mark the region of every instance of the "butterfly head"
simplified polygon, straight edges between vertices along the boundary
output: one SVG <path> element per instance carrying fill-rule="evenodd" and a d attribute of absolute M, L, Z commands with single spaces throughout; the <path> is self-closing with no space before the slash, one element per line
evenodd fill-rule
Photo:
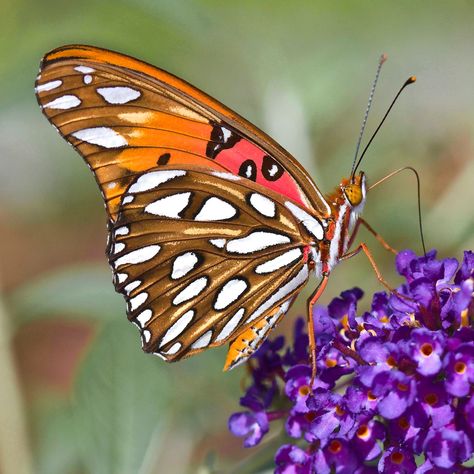
<path fill-rule="evenodd" d="M 358 176 L 354 176 L 352 180 L 348 180 L 344 179 L 341 183 L 341 189 L 344 197 L 347 203 L 353 208 L 357 208 L 365 203 L 366 193 L 366 178 L 364 173 L 360 172 Z"/>

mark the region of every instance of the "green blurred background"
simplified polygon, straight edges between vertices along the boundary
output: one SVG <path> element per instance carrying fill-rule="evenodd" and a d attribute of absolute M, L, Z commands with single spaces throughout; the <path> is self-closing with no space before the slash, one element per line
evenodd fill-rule
<path fill-rule="evenodd" d="M 0 277 L 3 297 L 0 303 L 0 470 L 1 474 L 152 473 L 246 473 L 271 472 L 271 459 L 279 434 L 265 447 L 248 451 L 227 432 L 227 416 L 236 409 L 245 379 L 245 368 L 222 374 L 225 349 L 215 350 L 172 366 L 141 352 L 137 330 L 126 321 L 124 300 L 114 293 L 105 256 L 105 218 L 100 195 L 85 164 L 48 124 L 37 106 L 32 87 L 42 54 L 66 43 L 84 43 L 110 48 L 141 58 L 186 79 L 234 109 L 272 135 L 304 164 L 323 191 L 330 191 L 349 172 L 355 144 L 378 57 L 382 51 L 388 54 L 367 130 L 373 130 L 397 89 L 409 75 L 416 74 L 419 80 L 406 91 L 366 157 L 363 168 L 372 182 L 402 165 L 416 166 L 422 178 L 422 202 L 427 245 L 438 249 L 441 256 L 461 256 L 462 249 L 473 248 L 474 163 L 473 158 L 474 98 L 474 5 L 469 1 L 392 2 L 346 1 L 238 1 L 116 0 L 112 1 L 2 0 L 0 23 L 0 200 Z M 403 174 L 370 193 L 364 217 L 395 247 L 421 250 L 417 224 L 416 184 L 412 176 Z M 359 256 L 337 267 L 322 301 L 326 303 L 344 289 L 357 285 L 369 292 L 381 290 L 365 257 Z M 394 271 L 393 259 L 363 230 L 360 237 L 369 243 L 386 279 L 396 285 L 400 280 Z M 290 332 L 295 316 L 303 311 L 302 297 L 277 332 Z"/>

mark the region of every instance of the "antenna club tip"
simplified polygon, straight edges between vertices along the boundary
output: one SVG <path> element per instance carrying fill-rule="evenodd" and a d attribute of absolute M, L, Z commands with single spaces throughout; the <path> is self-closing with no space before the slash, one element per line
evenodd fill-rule
<path fill-rule="evenodd" d="M 412 75 L 409 79 L 409 82 L 412 83 L 416 82 L 417 78 L 414 74 L 413 77 Z"/>
<path fill-rule="evenodd" d="M 382 53 L 380 57 L 380 64 L 382 64 L 388 59 L 388 55 L 386 53 Z"/>

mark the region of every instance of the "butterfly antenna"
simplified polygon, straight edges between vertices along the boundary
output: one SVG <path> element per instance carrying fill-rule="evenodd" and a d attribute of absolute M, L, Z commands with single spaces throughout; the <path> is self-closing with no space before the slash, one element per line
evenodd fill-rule
<path fill-rule="evenodd" d="M 372 103 L 376 87 L 380 74 L 383 63 L 387 60 L 387 56 L 384 52 L 380 57 L 375 76 L 369 96 L 367 107 L 365 112 L 356 147 L 355 154 L 353 162 L 351 174 L 352 179 L 355 173 L 354 168 L 355 167 L 362 139 L 366 125 L 369 113 Z"/>
<path fill-rule="evenodd" d="M 418 219 L 419 229 L 424 256 L 426 257 L 426 247 L 425 243 L 423 227 L 422 222 L 421 199 L 421 189 L 420 178 L 419 174 L 416 169 L 410 166 L 406 166 L 404 167 L 392 172 L 375 183 L 368 188 L 370 190 L 403 171 L 408 170 L 412 172 L 415 175 L 417 183 L 417 190 L 418 212 Z"/>
<path fill-rule="evenodd" d="M 370 145 L 380 129 L 386 119 L 401 93 L 407 86 L 415 82 L 416 82 L 416 76 L 412 76 L 407 79 L 398 92 L 389 107 L 367 144 L 364 149 L 353 170 L 351 174 L 351 178 L 352 180 L 364 156 Z"/>

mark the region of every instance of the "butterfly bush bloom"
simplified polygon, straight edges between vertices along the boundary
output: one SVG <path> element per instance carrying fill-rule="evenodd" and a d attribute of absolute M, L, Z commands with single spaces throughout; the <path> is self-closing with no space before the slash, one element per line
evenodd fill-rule
<path fill-rule="evenodd" d="M 377 293 L 373 296 L 371 310 L 361 315 L 357 311 L 357 304 L 364 294 L 357 288 L 344 292 L 327 306 L 315 308 L 318 376 L 310 389 L 311 370 L 305 321 L 297 320 L 291 345 L 285 349 L 283 336 L 266 341 L 250 361 L 251 383 L 241 401 L 244 411 L 232 415 L 229 420 L 230 432 L 243 438 L 246 448 L 259 444 L 275 424 L 284 424 L 284 442 L 275 455 L 276 473 L 287 474 L 331 473 L 350 474 L 383 473 L 473 473 L 474 429 L 474 303 L 474 252 L 466 251 L 461 265 L 454 259 L 437 260 L 435 250 L 420 258 L 408 249 L 397 255 L 396 268 L 406 281 L 397 291 L 406 299 L 396 294 Z"/>

